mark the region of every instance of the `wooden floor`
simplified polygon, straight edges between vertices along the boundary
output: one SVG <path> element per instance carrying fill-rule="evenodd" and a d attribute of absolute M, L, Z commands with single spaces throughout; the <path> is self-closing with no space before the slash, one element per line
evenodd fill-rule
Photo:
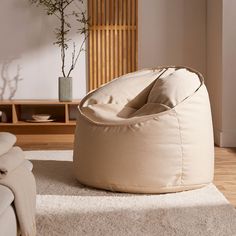
<path fill-rule="evenodd" d="M 232 204 L 236 207 L 236 148 L 220 148 L 216 147 L 215 150 L 215 170 L 214 183 L 218 188 Z"/>
<path fill-rule="evenodd" d="M 236 207 L 236 148 L 222 148 L 216 147 L 215 150 L 215 172 L 214 183 L 218 188 L 232 204 Z M 69 143 L 64 144 L 60 144 L 54 143 L 56 144 L 48 144 L 44 145 L 38 144 L 30 145 L 32 144 L 25 145 L 21 145 L 21 147 L 25 150 L 38 150 L 36 149 L 43 150 L 59 150 L 72 149 L 73 145 Z"/>

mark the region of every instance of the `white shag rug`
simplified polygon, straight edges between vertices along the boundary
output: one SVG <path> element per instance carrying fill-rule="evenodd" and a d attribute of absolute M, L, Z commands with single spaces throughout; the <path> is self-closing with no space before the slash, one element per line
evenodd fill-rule
<path fill-rule="evenodd" d="M 37 188 L 38 193 L 37 198 L 37 235 L 44 236 L 127 236 L 221 236 L 232 236 L 236 235 L 236 212 L 235 210 L 213 184 L 198 190 L 189 191 L 178 193 L 155 195 L 142 195 L 115 193 L 88 188 L 79 184 L 73 175 L 72 168 L 72 151 L 27 151 L 26 156 L 31 159 L 34 165 L 34 174 L 36 178 Z"/>

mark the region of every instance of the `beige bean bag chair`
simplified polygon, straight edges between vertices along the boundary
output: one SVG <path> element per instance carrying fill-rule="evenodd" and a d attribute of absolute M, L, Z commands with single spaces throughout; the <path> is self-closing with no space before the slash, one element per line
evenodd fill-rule
<path fill-rule="evenodd" d="M 78 123 L 75 136 L 74 159 L 74 166 L 77 179 L 82 183 L 89 186 L 115 191 L 139 193 L 157 193 L 174 192 L 199 188 L 211 182 L 213 178 L 214 160 L 214 151 L 211 113 L 208 94 L 201 74 L 188 68 L 174 67 L 147 69 L 128 74 L 120 77 L 87 95 L 80 104 L 79 109 Z"/>

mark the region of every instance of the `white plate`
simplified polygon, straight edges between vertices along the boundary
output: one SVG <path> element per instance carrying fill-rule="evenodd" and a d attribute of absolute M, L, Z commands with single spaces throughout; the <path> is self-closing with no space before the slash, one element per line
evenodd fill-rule
<path fill-rule="evenodd" d="M 33 119 L 35 120 L 26 120 L 26 122 L 39 123 L 51 122 L 55 120 L 54 119 L 42 120 L 37 120 Z"/>

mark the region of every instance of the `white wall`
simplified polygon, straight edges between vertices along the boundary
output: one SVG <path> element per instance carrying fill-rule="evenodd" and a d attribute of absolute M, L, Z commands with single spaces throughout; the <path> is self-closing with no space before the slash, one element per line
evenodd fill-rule
<path fill-rule="evenodd" d="M 222 92 L 223 96 L 222 97 L 223 101 L 222 112 L 223 119 L 222 120 L 222 146 L 236 146 L 236 28 L 235 24 L 236 20 L 236 0 L 223 0 L 223 58 L 223 79 Z"/>
<path fill-rule="evenodd" d="M 236 147 L 236 105 L 235 107 L 236 95 L 235 91 L 236 85 L 236 69 L 235 65 L 236 59 L 236 49 L 235 45 L 236 39 L 236 30 L 234 22 L 236 22 L 236 13 L 235 15 L 236 4 L 236 0 L 208 0 L 207 17 L 208 26 L 207 29 L 208 33 L 207 42 L 208 51 L 207 56 L 207 81 L 208 89 L 210 93 L 214 122 L 215 140 L 218 145 L 224 147 Z"/>
<path fill-rule="evenodd" d="M 52 16 L 47 16 L 43 10 L 30 5 L 28 0 L 1 0 L 0 7 L 0 61 L 12 57 L 18 59 L 13 61 L 8 70 L 10 77 L 13 77 L 16 73 L 17 64 L 21 67 L 20 75 L 23 79 L 20 83 L 15 98 L 20 99 L 54 99 L 58 98 L 58 85 L 57 81 L 59 76 L 61 76 L 60 63 L 60 49 L 52 43 L 56 40 L 53 33 L 54 28 L 58 23 L 57 19 Z M 86 76 L 85 55 L 83 52 L 76 69 L 72 74 L 73 80 L 73 90 L 74 98 L 80 98 L 84 96 L 86 92 Z M 82 40 L 81 36 L 72 32 L 72 40 L 79 44 Z M 71 24 L 75 25 L 75 21 Z"/>
<path fill-rule="evenodd" d="M 214 131 L 215 141 L 218 145 L 220 143 L 222 126 L 222 77 L 223 73 L 222 62 L 222 21 L 223 17 L 222 6 L 222 0 L 208 0 L 207 3 L 207 79 L 206 81 L 210 97 L 213 119 Z"/>
<path fill-rule="evenodd" d="M 198 70 L 205 75 L 206 69 L 206 0 L 139 0 L 139 23 L 139 29 L 138 34 L 139 46 L 138 50 L 139 68 L 154 67 L 161 65 L 184 65 L 192 67 Z"/>

